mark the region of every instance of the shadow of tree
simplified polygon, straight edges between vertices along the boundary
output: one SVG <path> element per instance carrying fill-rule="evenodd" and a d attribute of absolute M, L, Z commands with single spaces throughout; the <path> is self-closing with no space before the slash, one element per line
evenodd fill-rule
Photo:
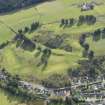
<path fill-rule="evenodd" d="M 52 51 L 51 53 L 51 49 L 47 48 L 42 51 L 43 53 L 41 57 L 40 61 L 37 65 L 37 67 L 43 66 L 42 69 L 43 70 L 47 67 L 49 58 L 50 58 Z"/>

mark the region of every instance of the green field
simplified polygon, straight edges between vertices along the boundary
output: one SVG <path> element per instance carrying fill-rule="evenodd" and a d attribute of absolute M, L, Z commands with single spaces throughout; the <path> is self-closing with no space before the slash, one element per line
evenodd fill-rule
<path fill-rule="evenodd" d="M 90 25 L 83 25 L 79 26 L 75 25 L 72 27 L 63 29 L 59 27 L 59 23 L 49 24 L 44 25 L 41 27 L 36 31 L 32 33 L 27 33 L 26 36 L 30 38 L 32 38 L 40 32 L 38 31 L 54 31 L 55 34 L 59 34 L 65 33 L 70 35 L 68 42 L 73 48 L 74 49 L 72 53 L 69 53 L 59 49 L 53 50 L 53 52 L 59 54 L 63 54 L 63 56 L 61 56 L 51 55 L 47 66 L 45 70 L 43 71 L 42 72 L 41 67 L 36 67 L 36 65 L 39 60 L 39 58 L 35 58 L 34 56 L 37 51 L 31 52 L 24 51 L 21 49 L 17 49 L 16 50 L 15 45 L 10 45 L 3 50 L 0 54 L 1 67 L 5 67 L 7 69 L 12 73 L 18 73 L 23 76 L 32 76 L 38 76 L 45 77 L 48 75 L 55 73 L 66 73 L 66 70 L 72 67 L 80 66 L 77 63 L 78 60 L 83 59 L 82 56 L 82 49 L 78 42 L 78 37 L 80 33 L 93 31 L 98 28 L 104 27 L 104 21 L 103 23 L 105 17 L 104 12 L 105 14 L 105 7 L 104 0 L 99 0 L 94 1 L 101 5 L 99 5 L 95 6 L 95 9 L 91 11 L 81 12 L 79 7 L 77 6 L 86 1 L 92 1 L 90 0 L 75 0 L 77 1 L 71 0 L 55 0 L 57 1 L 48 2 L 35 6 L 29 7 L 31 8 L 26 8 L 18 11 L 0 15 L 0 20 L 4 22 L 5 24 L 1 23 L 0 28 L 0 36 L 1 34 L 0 41 L 1 43 L 6 41 L 7 40 L 11 40 L 12 37 L 13 39 L 14 33 L 7 27 L 5 26 L 7 25 L 11 27 L 15 30 L 17 31 L 18 29 L 23 28 L 26 26 L 30 26 L 30 24 L 34 21 L 39 21 L 44 24 L 47 23 L 55 21 L 60 21 L 61 18 L 77 18 L 81 15 L 92 14 L 96 16 L 97 18 L 97 23 L 94 25 L 88 26 Z M 104 45 L 105 41 L 103 40 L 99 42 L 93 43 L 90 37 L 89 41 L 91 48 L 98 52 L 95 54 L 99 55 L 104 54 L 105 51 L 102 50 L 104 50 L 103 46 L 100 47 L 101 44 Z M 93 46 L 97 44 L 97 46 Z"/>
<path fill-rule="evenodd" d="M 0 15 L 0 20 L 4 21 L 5 23 L 6 24 L 10 26 L 16 30 L 17 30 L 25 26 L 26 26 L 30 25 L 33 21 L 38 20 L 40 20 L 40 22 L 47 23 L 49 22 L 58 20 L 58 21 L 62 18 L 69 18 L 73 17 L 76 18 L 82 14 L 83 15 L 88 14 L 92 14 L 96 16 L 101 16 L 102 14 L 105 18 L 104 14 L 105 12 L 105 7 L 104 3 L 105 1 L 103 0 L 99 0 L 101 1 L 95 0 L 95 1 L 100 3 L 102 5 L 97 5 L 93 11 L 81 12 L 79 7 L 77 6 L 79 5 L 85 1 L 92 1 L 90 0 L 75 0 L 77 1 L 69 0 L 57 0 L 55 1 L 46 3 L 40 4 L 42 5 L 34 6 L 29 8 L 23 9 L 17 12 L 9 13 Z M 91 31 L 99 27 L 103 27 L 104 25 L 104 23 L 99 21 L 98 23 L 93 26 L 90 26 L 90 27 L 86 25 L 78 27 L 77 26 L 73 26 L 72 28 L 64 30 L 63 31 L 67 33 L 77 34 L 83 32 Z M 4 25 L 0 24 L 0 36 L 1 34 L 0 43 L 1 43 L 7 40 L 11 39 L 11 38 L 14 34 Z M 42 29 L 44 28 L 45 29 L 54 30 L 58 33 L 59 33 L 63 30 L 59 29 L 59 25 L 55 24 L 52 25 L 51 26 L 47 25 L 43 26 Z M 34 34 L 33 32 L 32 36 Z M 40 13 L 40 17 L 39 15 Z"/>
<path fill-rule="evenodd" d="M 37 62 L 39 62 L 40 57 L 35 58 L 35 56 L 34 56 L 37 51 L 33 52 L 23 51 L 22 49 L 18 49 L 14 48 L 14 45 L 10 46 L 4 49 L 2 53 L 1 51 L 1 66 L 4 67 L 12 73 L 23 75 L 27 76 L 27 75 L 31 76 L 31 75 L 35 76 L 37 73 L 37 76 L 41 76 L 41 77 L 49 75 L 53 73 L 61 73 L 61 74 L 66 72 L 67 68 L 68 70 L 69 68 L 74 66 L 74 67 L 78 65 L 76 62 L 77 61 L 81 58 L 82 60 L 81 56 L 81 53 L 79 51 L 75 51 L 75 53 L 69 53 L 62 50 L 54 50 L 52 51 L 57 53 L 55 54 L 62 54 L 62 56 L 51 55 L 50 59 L 49 60 L 48 64 L 45 70 L 40 70 L 43 68 L 41 67 L 36 67 Z"/>
<path fill-rule="evenodd" d="M 8 27 L 8 26 L 12 27 L 16 32 L 17 30 L 22 28 L 22 29 L 26 26 L 30 26 L 31 23 L 35 21 L 39 21 L 44 24 L 45 24 L 37 30 L 31 33 L 27 33 L 26 36 L 31 39 L 32 38 L 37 35 L 41 32 L 46 31 L 53 31 L 55 35 L 56 34 L 58 35 L 67 34 L 69 35 L 68 40 L 65 42 L 68 43 L 72 46 L 73 50 L 73 52 L 67 52 L 63 50 L 59 49 L 53 49 L 52 52 L 58 54 L 56 55 L 53 54 L 51 56 L 48 61 L 48 64 L 44 71 L 43 69 L 42 71 L 42 66 L 38 67 L 36 66 L 37 64 L 40 60 L 41 54 L 37 57 L 34 55 L 39 51 L 35 50 L 33 52 L 29 52 L 19 48 L 16 48 L 15 44 L 10 44 L 2 50 L 0 52 L 0 67 L 3 67 L 7 69 L 10 73 L 15 74 L 19 74 L 21 77 L 30 79 L 36 77 L 39 79 L 43 79 L 46 78 L 51 75 L 57 73 L 62 74 L 66 74 L 68 69 L 77 67 L 79 66 L 78 61 L 79 60 L 86 59 L 82 57 L 82 52 L 83 50 L 78 41 L 79 36 L 84 32 L 92 32 L 96 29 L 105 27 L 105 0 L 94 0 L 97 4 L 94 9 L 95 10 L 89 11 L 81 12 L 79 7 L 78 6 L 82 4 L 84 2 L 89 2 L 92 0 L 54 0 L 56 1 L 42 3 L 36 6 L 28 7 L 30 8 L 25 8 L 15 12 L 12 12 L 0 15 L 0 43 L 6 42 L 7 40 L 11 40 L 14 36 L 15 35 Z M 68 18 L 66 19 L 72 18 L 79 19 L 77 18 L 81 15 L 89 15 L 91 14 L 97 17 L 97 21 L 96 24 L 90 26 L 85 24 L 80 26 L 75 25 L 71 27 L 67 28 L 64 29 L 59 27 L 59 21 L 63 18 Z M 104 43 L 105 45 L 105 39 L 101 40 L 97 42 L 93 42 L 91 37 L 90 36 L 87 40 L 88 44 L 89 43 L 90 47 L 95 53 L 96 56 L 101 56 L 105 54 L 105 48 Z M 18 105 L 16 100 L 15 102 L 15 99 L 11 102 L 8 100 L 7 93 L 5 93 L 0 90 L 0 105 Z M 58 23 L 48 24 L 46 23 L 54 22 L 58 20 Z M 18 104 L 21 105 L 27 105 L 25 104 Z M 6 24 L 2 24 L 3 21 Z M 42 48 L 43 45 L 40 44 Z M 59 55 L 61 56 L 56 56 Z"/>

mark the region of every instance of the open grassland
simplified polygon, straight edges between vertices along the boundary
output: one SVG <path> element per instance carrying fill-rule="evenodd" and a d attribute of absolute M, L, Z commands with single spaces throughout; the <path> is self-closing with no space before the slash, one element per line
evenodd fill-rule
<path fill-rule="evenodd" d="M 68 53 L 62 50 L 53 50 L 53 52 L 61 55 L 63 56 L 57 56 L 52 54 L 50 58 L 49 59 L 48 64 L 45 70 L 43 71 L 42 72 L 41 67 L 36 67 L 36 66 L 39 61 L 40 57 L 39 58 L 35 57 L 35 53 L 38 51 L 31 52 L 27 52 L 20 49 L 16 49 L 14 45 L 10 45 L 4 49 L 1 53 L 0 59 L 1 63 L 1 67 L 5 67 L 7 69 L 12 73 L 18 73 L 22 75 L 33 75 L 33 77 L 36 73 L 38 77 L 39 76 L 41 75 L 41 77 L 54 73 L 65 73 L 67 69 L 78 66 L 77 61 L 84 58 L 81 57 L 82 53 L 82 49 L 79 44 L 78 41 L 78 35 L 80 35 L 80 33 L 93 31 L 98 28 L 104 27 L 104 21 L 103 21 L 105 17 L 104 12 L 105 14 L 105 0 L 94 0 L 97 4 L 94 9 L 95 10 L 90 11 L 82 12 L 80 10 L 79 4 L 80 5 L 84 2 L 89 2 L 92 0 L 75 0 L 77 1 L 71 0 L 55 0 L 55 1 L 43 3 L 39 5 L 24 9 L 18 11 L 0 15 L 0 21 L 3 21 L 5 24 L 0 23 L 0 43 L 7 41 L 5 40 L 10 40 L 14 35 L 14 34 L 6 25 L 11 26 L 14 30 L 18 31 L 17 30 L 25 27 L 26 26 L 30 26 L 30 24 L 34 21 L 39 21 L 44 24 L 45 24 L 36 31 L 32 33 L 26 33 L 27 37 L 31 38 L 35 35 L 37 35 L 40 30 L 54 31 L 55 34 L 59 34 L 65 33 L 70 35 L 69 43 L 73 48 L 74 49 L 72 53 Z M 72 27 L 66 28 L 64 29 L 59 27 L 59 21 L 63 18 L 72 18 L 72 17 L 77 19 L 80 15 L 88 15 L 86 14 L 91 14 L 97 16 L 97 23 L 93 25 L 89 25 L 91 26 L 85 24 L 80 26 L 75 25 Z M 100 42 L 95 42 L 97 43 L 92 42 L 91 38 L 89 38 L 90 47 L 94 50 L 95 50 L 97 55 L 105 54 L 104 53 L 104 46 L 105 40 L 101 40 Z M 48 24 L 46 23 L 52 22 L 56 22 L 54 21 L 58 21 L 58 23 Z"/>
<path fill-rule="evenodd" d="M 88 38 L 87 42 L 90 43 L 91 47 L 90 45 L 91 50 L 92 48 L 93 50 L 94 51 L 96 56 L 98 56 L 105 55 L 105 39 L 101 39 L 98 41 L 93 41 L 91 36 L 90 38 Z"/>
<path fill-rule="evenodd" d="M 78 37 L 80 33 L 93 31 L 98 28 L 104 27 L 104 21 L 103 21 L 105 17 L 104 15 L 105 11 L 105 0 L 96 0 L 97 5 L 96 5 L 94 10 L 90 11 L 82 12 L 81 13 L 79 5 L 83 4 L 82 3 L 87 1 L 89 2 L 92 0 L 75 0 L 77 1 L 71 0 L 57 0 L 55 1 L 43 3 L 39 5 L 24 9 L 18 11 L 0 15 L 0 21 L 3 21 L 5 24 L 0 23 L 0 43 L 7 41 L 5 40 L 10 40 L 14 35 L 14 34 L 6 25 L 10 26 L 11 27 L 15 30 L 17 31 L 18 29 L 23 28 L 26 26 L 30 26 L 30 24 L 34 21 L 39 21 L 46 25 L 44 25 L 34 32 L 32 33 L 26 33 L 27 37 L 31 38 L 35 35 L 37 35 L 39 31 L 47 30 L 48 31 L 54 31 L 55 34 L 59 34 L 65 33 L 70 35 L 70 37 L 68 41 L 73 48 L 74 49 L 72 53 L 64 52 L 66 51 L 56 49 L 52 51 L 63 56 L 57 56 L 52 54 L 50 58 L 49 59 L 48 64 L 44 71 L 40 69 L 42 69 L 42 67 L 38 67 L 36 66 L 40 59 L 40 55 L 39 57 L 35 57 L 35 53 L 37 53 L 37 49 L 33 52 L 28 52 L 21 49 L 17 49 L 16 50 L 15 45 L 10 45 L 3 50 L 4 51 L 0 53 L 0 67 L 4 67 L 10 71 L 11 73 L 20 74 L 23 76 L 25 75 L 32 76 L 45 77 L 51 74 L 56 73 L 66 73 L 67 70 L 72 67 L 75 67 L 80 66 L 77 63 L 78 60 L 83 59 L 82 56 L 82 49 L 79 44 L 78 41 Z M 64 29 L 59 27 L 59 23 L 60 19 L 65 18 L 72 18 L 72 17 L 77 19 L 80 15 L 88 15 L 86 14 L 91 14 L 97 16 L 97 23 L 93 25 L 89 25 L 91 26 L 85 24 L 80 26 L 75 25 L 71 27 L 67 28 Z M 96 51 L 96 54 L 99 55 L 104 54 L 104 46 L 105 40 L 100 40 L 102 41 L 94 43 L 91 38 L 89 38 L 89 43 L 91 48 Z M 56 22 L 54 21 L 58 21 L 58 23 L 48 24 L 46 23 L 52 22 Z"/>
<path fill-rule="evenodd" d="M 55 35 L 56 33 L 57 35 L 68 34 L 69 36 L 67 41 L 66 39 L 66 43 L 68 43 L 72 46 L 73 50 L 73 52 L 67 52 L 63 50 L 59 49 L 53 49 L 50 57 L 48 60 L 48 64 L 44 70 L 42 70 L 42 65 L 39 67 L 36 65 L 40 62 L 41 54 L 38 56 L 35 55 L 39 52 L 35 49 L 33 52 L 29 52 L 19 48 L 18 47 L 17 49 L 15 44 L 10 44 L 2 50 L 0 50 L 0 67 L 3 67 L 11 73 L 14 74 L 18 74 L 22 77 L 26 79 L 28 77 L 29 80 L 36 78 L 41 79 L 41 80 L 48 77 L 49 76 L 56 73 L 62 74 L 66 74 L 68 69 L 77 67 L 79 66 L 78 61 L 79 60 L 86 59 L 82 57 L 82 53 L 83 49 L 82 48 L 78 42 L 78 39 L 81 33 L 86 32 L 92 32 L 96 29 L 105 27 L 105 21 L 104 23 L 105 17 L 105 0 L 94 0 L 97 4 L 94 9 L 94 10 L 91 11 L 81 12 L 79 6 L 82 3 L 87 1 L 88 2 L 93 1 L 91 0 L 57 0 L 50 2 L 46 2 L 36 6 L 33 6 L 29 8 L 25 8 L 16 12 L 13 12 L 5 14 L 1 14 L 0 17 L 0 43 L 4 42 L 8 40 L 11 40 L 15 34 L 7 27 L 9 26 L 13 28 L 13 29 L 17 31 L 17 30 L 26 27 L 24 26 L 29 26 L 35 21 L 41 21 L 39 22 L 45 24 L 37 30 L 31 33 L 27 33 L 26 35 L 28 38 L 32 38 L 40 33 L 40 31 L 53 31 Z M 80 26 L 75 25 L 64 29 L 59 27 L 59 21 L 63 18 L 74 18 L 79 19 L 77 18 L 81 15 L 89 15 L 91 14 L 97 17 L 97 21 L 96 24 L 90 26 L 85 24 Z M 105 39 L 101 40 L 97 42 L 93 42 L 91 37 L 90 36 L 87 40 L 91 49 L 94 51 L 96 56 L 98 56 L 105 55 Z M 11 97 L 12 101 L 9 100 L 7 94 L 0 90 L 0 105 L 27 105 L 25 104 L 18 104 L 17 97 Z M 29 104 L 32 105 L 44 105 L 41 103 L 35 103 L 33 104 Z M 48 24 L 46 23 L 51 23 L 49 22 L 54 22 L 53 24 Z M 3 21 L 6 24 L 2 24 Z M 57 22 L 56 24 L 55 22 L 56 20 Z"/>
<path fill-rule="evenodd" d="M 13 12 L 6 14 L 4 14 L 0 15 L 0 20 L 4 21 L 5 23 L 6 24 L 10 26 L 16 30 L 17 30 L 26 26 L 30 26 L 30 24 L 34 21 L 38 20 L 43 23 L 46 23 L 56 21 L 60 21 L 61 18 L 72 18 L 70 17 L 77 18 L 81 15 L 92 14 L 96 16 L 99 16 L 104 14 L 105 13 L 104 9 L 105 10 L 104 0 L 99 0 L 101 1 L 95 0 L 95 2 L 97 2 L 101 5 L 97 5 L 93 11 L 81 12 L 79 7 L 78 6 L 82 3 L 86 1 L 92 1 L 90 0 L 75 0 L 77 1 L 71 0 L 56 0 L 56 1 L 44 3 L 40 5 L 20 10 L 17 12 Z M 65 30 L 63 30 L 63 32 L 68 33 L 77 34 L 83 32 L 91 31 L 97 29 L 95 28 L 104 27 L 104 23 L 102 22 L 97 22 L 95 25 L 91 26 L 84 25 L 79 27 L 75 26 L 72 27 Z M 4 25 L 0 23 L 0 43 L 5 41 L 11 39 L 11 38 L 14 34 Z M 53 25 L 46 25 L 40 28 L 42 28 L 50 30 L 54 30 L 58 33 L 62 32 L 62 29 L 58 27 L 60 26 L 56 24 L 51 24 Z M 34 33 L 30 35 L 34 35 L 36 33 Z"/>
<path fill-rule="evenodd" d="M 81 55 L 81 51 L 75 51 L 75 53 L 69 53 L 62 50 L 53 50 L 53 53 L 55 53 L 58 55 L 54 55 L 52 54 L 48 61 L 48 64 L 46 68 L 44 69 L 46 70 L 42 70 L 42 67 L 43 65 L 39 67 L 35 66 L 40 62 L 40 55 L 39 57 L 35 57 L 35 55 L 37 52 L 37 50 L 36 50 L 33 52 L 31 52 L 25 51 L 21 49 L 17 49 L 16 50 L 15 45 L 11 45 L 7 47 L 2 51 L 4 52 L 1 52 L 0 63 L 1 61 L 1 67 L 5 67 L 10 72 L 14 74 L 19 74 L 23 76 L 36 76 L 40 77 L 40 79 L 47 76 L 52 74 L 54 73 L 58 73 L 63 74 L 61 73 L 66 73 L 66 70 L 72 67 L 78 66 L 77 61 L 80 59 L 82 59 Z M 56 56 L 59 55 L 61 56 Z"/>

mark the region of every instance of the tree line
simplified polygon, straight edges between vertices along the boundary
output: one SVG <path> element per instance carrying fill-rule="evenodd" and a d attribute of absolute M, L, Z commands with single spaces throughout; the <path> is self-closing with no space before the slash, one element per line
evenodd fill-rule
<path fill-rule="evenodd" d="M 31 5 L 36 4 L 47 1 L 53 1 L 51 0 L 0 0 L 0 13 L 8 12 L 12 11 L 23 8 L 24 7 Z"/>
<path fill-rule="evenodd" d="M 75 23 L 75 19 L 73 18 L 69 18 L 71 19 L 61 19 L 60 26 L 61 27 L 69 27 L 74 25 Z"/>
<path fill-rule="evenodd" d="M 83 48 L 82 56 L 84 57 L 88 57 L 90 61 L 91 60 L 94 58 L 94 51 L 89 49 L 91 48 L 90 47 L 88 43 L 86 43 L 86 38 L 87 38 L 86 34 L 82 34 L 79 39 L 79 42 L 80 44 Z"/>
<path fill-rule="evenodd" d="M 5 90 L 11 94 L 17 96 L 21 97 L 26 100 L 28 101 L 29 99 L 29 101 L 32 100 L 36 100 L 37 98 L 40 99 L 42 98 L 43 100 L 45 96 L 48 95 L 50 95 L 46 93 L 44 97 L 44 95 L 40 95 L 39 93 L 39 96 L 37 90 L 33 89 L 30 88 L 29 90 L 25 84 L 23 88 L 22 84 L 20 84 L 20 81 L 23 81 L 20 77 L 19 75 L 12 75 L 8 72 L 7 71 L 7 70 L 3 68 L 0 72 L 1 72 L 4 77 L 3 78 L 2 80 L 0 77 L 0 88 L 4 89 Z"/>
<path fill-rule="evenodd" d="M 24 34 L 29 32 L 30 33 L 36 30 L 40 27 L 40 23 L 37 21 L 35 22 L 33 22 L 29 27 L 27 26 L 24 27 L 24 29 L 18 29 L 18 33 L 20 34 Z"/>
<path fill-rule="evenodd" d="M 6 47 L 10 42 L 8 41 L 5 42 L 0 44 L 0 49 L 2 49 Z"/>
<path fill-rule="evenodd" d="M 51 49 L 47 47 L 43 48 L 40 46 L 36 44 L 38 43 L 34 42 L 28 38 L 23 34 L 17 34 L 14 38 L 13 40 L 16 44 L 16 48 L 21 48 L 27 51 L 33 52 L 31 51 L 37 50 L 37 54 L 36 52 L 35 57 L 37 57 L 41 55 L 40 62 L 38 62 L 37 67 L 42 66 L 43 64 L 43 69 L 42 67 L 43 71 L 46 67 L 48 63 L 48 61 L 52 53 L 52 50 Z"/>
<path fill-rule="evenodd" d="M 63 75 L 55 73 L 56 74 L 53 74 L 49 76 L 43 80 L 41 82 L 42 85 L 48 88 L 58 88 L 71 86 L 71 81 L 70 83 L 69 76 L 67 75 Z"/>
<path fill-rule="evenodd" d="M 80 25 L 87 24 L 88 25 L 92 25 L 96 23 L 96 17 L 92 15 L 88 15 L 84 16 L 85 15 L 80 15 L 78 19 L 79 20 L 73 19 L 75 18 L 66 19 L 62 18 L 64 19 L 61 19 L 60 23 L 60 27 L 65 27 L 63 28 L 67 27 L 70 27 L 76 24 L 79 26 Z"/>
<path fill-rule="evenodd" d="M 78 21 L 78 25 L 87 24 L 88 25 L 92 25 L 96 23 L 96 17 L 92 15 L 85 15 L 87 16 L 80 15 Z"/>
<path fill-rule="evenodd" d="M 101 28 L 103 29 L 97 29 L 92 33 L 93 41 L 97 41 L 101 39 L 105 39 L 105 28 Z"/>

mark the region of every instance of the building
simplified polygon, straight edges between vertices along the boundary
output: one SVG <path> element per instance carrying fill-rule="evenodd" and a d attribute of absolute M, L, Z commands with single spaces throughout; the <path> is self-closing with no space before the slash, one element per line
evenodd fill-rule
<path fill-rule="evenodd" d="M 92 10 L 94 9 L 94 5 L 92 4 L 87 3 L 83 3 L 81 7 L 81 11 L 85 11 Z"/>

